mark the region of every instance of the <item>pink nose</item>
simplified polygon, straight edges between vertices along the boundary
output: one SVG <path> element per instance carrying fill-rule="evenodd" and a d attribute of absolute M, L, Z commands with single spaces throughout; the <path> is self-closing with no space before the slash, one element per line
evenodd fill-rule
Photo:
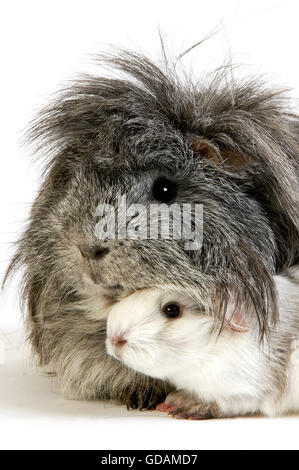
<path fill-rule="evenodd" d="M 114 347 L 119 348 L 123 347 L 127 342 L 123 334 L 118 334 L 120 335 L 115 336 L 110 339 L 111 342 Z"/>

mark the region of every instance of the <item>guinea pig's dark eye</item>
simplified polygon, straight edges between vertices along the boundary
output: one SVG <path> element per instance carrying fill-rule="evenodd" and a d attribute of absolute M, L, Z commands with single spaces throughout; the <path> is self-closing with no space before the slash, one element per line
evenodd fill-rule
<path fill-rule="evenodd" d="M 174 200 L 176 196 L 176 184 L 168 179 L 164 177 L 159 177 L 154 183 L 152 189 L 152 193 L 154 198 L 158 201 L 164 203 L 168 203 Z"/>
<path fill-rule="evenodd" d="M 182 310 L 180 305 L 176 303 L 172 302 L 170 302 L 163 306 L 162 311 L 164 315 L 168 318 L 176 318 L 180 316 Z"/>

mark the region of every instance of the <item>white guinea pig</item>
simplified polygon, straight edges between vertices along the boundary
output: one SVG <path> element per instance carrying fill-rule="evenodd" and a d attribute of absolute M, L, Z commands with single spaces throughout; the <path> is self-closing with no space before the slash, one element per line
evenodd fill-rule
<path fill-rule="evenodd" d="M 215 330 L 215 319 L 203 313 L 192 299 L 177 292 L 172 292 L 157 288 L 140 290 L 123 299 L 112 307 L 108 318 L 106 346 L 108 353 L 135 370 L 150 376 L 166 380 L 174 385 L 178 391 L 170 394 L 165 401 L 157 407 L 160 411 L 166 411 L 177 417 L 199 419 L 253 414 L 278 415 L 299 410 L 299 351 L 296 347 L 299 331 L 299 311 L 298 272 L 294 271 L 287 276 L 275 276 L 279 300 L 280 321 L 274 328 L 270 339 L 265 339 L 261 343 L 254 328 L 247 323 L 248 317 L 241 307 L 235 311 L 231 305 L 232 316 L 221 332 Z"/>

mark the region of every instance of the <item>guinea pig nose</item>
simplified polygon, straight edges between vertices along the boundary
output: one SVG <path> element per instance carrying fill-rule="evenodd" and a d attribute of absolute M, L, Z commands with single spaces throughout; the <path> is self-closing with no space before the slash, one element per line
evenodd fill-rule
<path fill-rule="evenodd" d="M 120 348 L 124 346 L 127 342 L 127 341 L 122 333 L 111 338 L 111 342 L 115 347 Z"/>

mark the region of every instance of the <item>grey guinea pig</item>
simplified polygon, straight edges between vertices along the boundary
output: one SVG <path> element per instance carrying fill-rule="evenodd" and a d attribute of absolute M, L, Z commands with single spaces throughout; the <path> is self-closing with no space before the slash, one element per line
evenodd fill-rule
<path fill-rule="evenodd" d="M 50 366 L 59 379 L 63 394 L 82 399 L 112 399 L 129 407 L 152 408 L 172 389 L 167 382 L 129 371 L 118 361 L 105 353 L 106 309 L 122 295 L 139 289 L 168 286 L 190 296 L 209 313 L 211 305 L 210 292 L 214 291 L 219 302 L 219 313 L 224 319 L 228 295 L 242 299 L 254 313 L 261 337 L 268 332 L 278 313 L 273 274 L 298 263 L 298 117 L 288 111 L 285 96 L 257 79 L 233 82 L 226 66 L 203 80 L 195 81 L 180 72 L 168 61 L 158 66 L 143 55 L 125 51 L 99 56 L 98 61 L 122 74 L 115 77 L 83 76 L 61 91 L 39 114 L 31 126 L 28 137 L 46 163 L 42 184 L 31 209 L 28 225 L 20 239 L 6 276 L 20 268 L 24 271 L 22 299 L 27 309 L 29 340 L 40 365 Z M 200 250 L 186 250 L 179 239 L 109 239 L 101 242 L 95 234 L 96 210 L 99 204 L 117 204 L 119 196 L 125 194 L 128 204 L 141 203 L 146 207 L 152 203 L 203 204 L 203 242 Z"/>
<path fill-rule="evenodd" d="M 193 299 L 176 292 L 158 288 L 139 290 L 112 306 L 108 319 L 106 344 L 108 353 L 129 367 L 158 379 L 169 381 L 178 389 L 156 408 L 180 418 L 200 419 L 230 417 L 257 413 L 272 416 L 299 411 L 299 270 L 286 276 L 275 276 L 274 280 L 278 291 L 279 321 L 269 338 L 259 341 L 258 331 L 251 325 L 244 305 L 235 306 L 233 300 L 228 301 L 227 319 L 219 335 L 219 328 L 215 329 L 215 318 L 207 315 Z"/>

